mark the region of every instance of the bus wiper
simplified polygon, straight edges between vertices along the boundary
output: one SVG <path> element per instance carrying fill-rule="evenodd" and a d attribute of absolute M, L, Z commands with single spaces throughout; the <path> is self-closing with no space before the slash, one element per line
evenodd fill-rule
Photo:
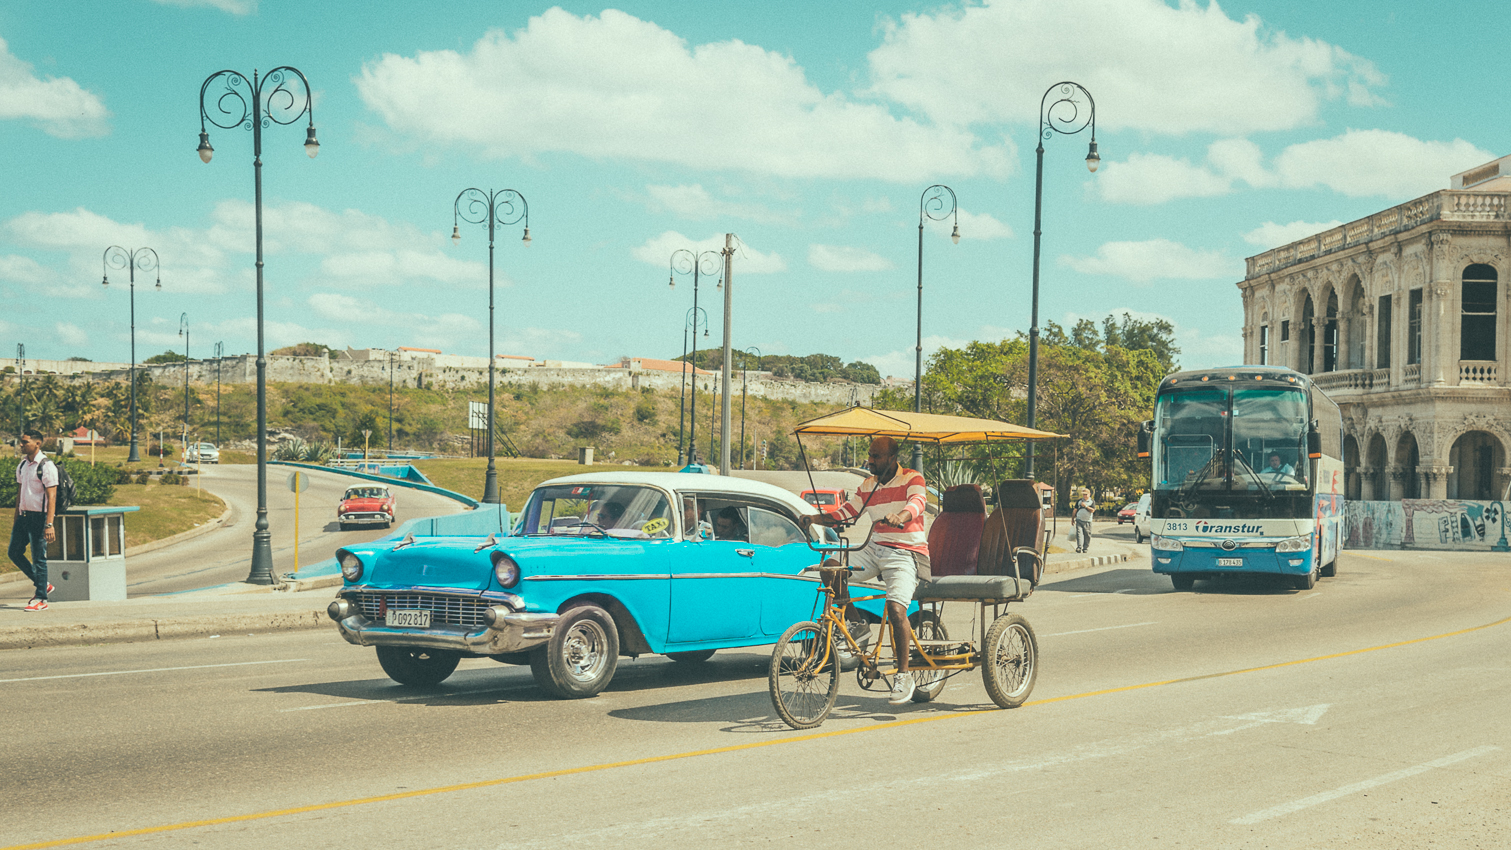
<path fill-rule="evenodd" d="M 1254 482 L 1257 487 L 1265 496 L 1267 502 L 1274 500 L 1274 495 L 1260 477 L 1244 459 L 1241 454 L 1235 451 L 1233 456 L 1234 464 L 1242 469 Z"/>
<path fill-rule="evenodd" d="M 1220 469 L 1220 456 L 1215 453 L 1194 476 L 1190 476 L 1177 491 L 1179 497 L 1184 501 L 1201 484 L 1213 478 L 1219 477 Z"/>

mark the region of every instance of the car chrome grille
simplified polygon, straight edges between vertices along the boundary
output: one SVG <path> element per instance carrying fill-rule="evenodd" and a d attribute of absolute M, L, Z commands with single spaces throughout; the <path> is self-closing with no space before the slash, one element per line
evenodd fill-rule
<path fill-rule="evenodd" d="M 475 598 L 409 593 L 362 593 L 355 596 L 363 616 L 373 620 L 383 620 L 383 610 L 430 610 L 432 624 L 442 624 L 473 628 L 483 627 L 482 611 L 490 605 Z"/>

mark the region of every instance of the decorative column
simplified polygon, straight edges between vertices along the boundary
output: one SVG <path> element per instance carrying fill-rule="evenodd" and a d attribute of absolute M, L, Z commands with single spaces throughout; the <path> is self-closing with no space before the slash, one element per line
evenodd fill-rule
<path fill-rule="evenodd" d="M 1397 464 L 1387 465 L 1385 469 L 1388 480 L 1388 491 L 1386 501 L 1399 501 L 1404 498 L 1405 471 L 1401 465 Z"/>
<path fill-rule="evenodd" d="M 1374 467 L 1368 466 L 1361 466 L 1357 468 L 1357 473 L 1360 477 L 1360 489 L 1361 501 L 1375 501 L 1375 476 L 1378 470 Z"/>
<path fill-rule="evenodd" d="M 1425 289 L 1424 294 L 1431 299 L 1424 307 L 1423 324 L 1430 327 L 1430 351 L 1424 352 L 1422 375 L 1424 384 L 1429 383 L 1434 386 L 1448 385 L 1447 375 L 1450 363 L 1449 340 L 1453 338 L 1448 322 L 1452 319 L 1447 309 L 1451 287 L 1450 272 L 1447 252 L 1451 239 L 1447 232 L 1434 232 L 1430 234 L 1431 282 Z M 1451 358 L 1454 385 L 1457 383 L 1457 356 Z"/>
<path fill-rule="evenodd" d="M 1448 477 L 1453 471 L 1455 467 L 1444 465 L 1438 465 L 1427 467 L 1419 467 L 1422 478 L 1424 498 L 1435 500 L 1445 500 L 1447 496 L 1447 483 Z"/>

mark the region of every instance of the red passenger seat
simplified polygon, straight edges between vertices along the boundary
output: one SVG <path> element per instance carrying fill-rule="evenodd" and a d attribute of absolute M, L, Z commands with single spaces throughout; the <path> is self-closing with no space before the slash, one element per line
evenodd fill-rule
<path fill-rule="evenodd" d="M 930 571 L 933 576 L 966 575 L 977 575 L 979 553 L 985 519 L 985 505 L 980 486 L 975 484 L 963 484 L 947 488 L 941 495 L 941 512 L 934 520 L 928 536 Z"/>

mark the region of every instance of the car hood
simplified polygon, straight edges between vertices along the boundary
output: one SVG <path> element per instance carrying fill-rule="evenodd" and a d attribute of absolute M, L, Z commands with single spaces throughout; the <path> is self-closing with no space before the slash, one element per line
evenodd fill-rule
<path fill-rule="evenodd" d="M 350 547 L 368 566 L 360 584 L 378 587 L 435 587 L 482 592 L 495 585 L 490 554 L 495 549 L 505 552 L 519 564 L 526 580 L 537 575 L 588 575 L 665 572 L 663 552 L 669 540 L 602 539 L 554 536 L 550 537 L 508 537 L 499 539 L 495 547 L 474 551 L 483 540 L 476 537 L 449 537 L 417 538 L 413 544 L 396 548 L 396 544 Z"/>

